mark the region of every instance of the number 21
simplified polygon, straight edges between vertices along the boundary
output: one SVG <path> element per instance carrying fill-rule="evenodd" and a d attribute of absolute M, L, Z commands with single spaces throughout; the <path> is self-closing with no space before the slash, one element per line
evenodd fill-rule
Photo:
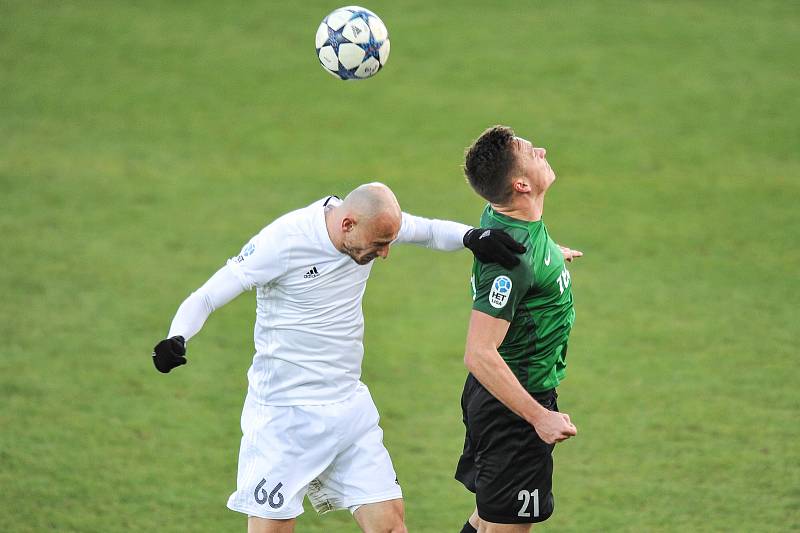
<path fill-rule="evenodd" d="M 522 507 L 518 513 L 518 516 L 528 518 L 532 516 L 528 509 L 532 498 L 533 501 L 533 517 L 539 517 L 539 504 L 538 489 L 536 489 L 532 492 L 522 489 L 518 494 L 518 498 L 516 499 L 523 501 Z"/>

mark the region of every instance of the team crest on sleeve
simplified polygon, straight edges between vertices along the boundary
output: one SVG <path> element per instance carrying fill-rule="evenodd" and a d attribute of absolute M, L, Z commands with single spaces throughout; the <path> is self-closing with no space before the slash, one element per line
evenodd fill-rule
<path fill-rule="evenodd" d="M 509 277 L 502 275 L 496 277 L 493 281 L 491 290 L 488 297 L 490 305 L 495 308 L 499 309 L 503 308 L 507 304 L 512 288 L 512 283 Z"/>
<path fill-rule="evenodd" d="M 240 263 L 244 261 L 245 257 L 252 255 L 255 250 L 255 244 L 251 242 L 244 247 L 240 253 L 235 259 L 235 261 Z"/>

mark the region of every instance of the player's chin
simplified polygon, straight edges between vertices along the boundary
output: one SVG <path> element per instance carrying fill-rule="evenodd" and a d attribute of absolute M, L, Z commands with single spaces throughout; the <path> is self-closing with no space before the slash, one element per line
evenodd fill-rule
<path fill-rule="evenodd" d="M 365 265 L 377 258 L 377 254 L 369 254 L 358 258 L 354 258 L 355 261 L 360 265 Z"/>

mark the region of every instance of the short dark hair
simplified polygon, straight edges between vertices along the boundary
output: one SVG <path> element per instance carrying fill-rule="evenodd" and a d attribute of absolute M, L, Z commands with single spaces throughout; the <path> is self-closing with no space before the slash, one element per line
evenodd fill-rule
<path fill-rule="evenodd" d="M 516 163 L 515 154 L 513 150 L 515 135 L 514 131 L 509 127 L 497 125 L 485 130 L 466 151 L 465 158 L 464 172 L 469 183 L 478 194 L 491 203 L 502 204 L 510 198 L 512 193 L 509 176 Z"/>

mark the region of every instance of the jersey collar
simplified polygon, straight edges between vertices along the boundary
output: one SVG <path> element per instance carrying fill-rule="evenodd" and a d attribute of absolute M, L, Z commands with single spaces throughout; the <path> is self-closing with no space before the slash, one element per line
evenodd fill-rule
<path fill-rule="evenodd" d="M 323 199 L 321 205 L 319 204 L 318 212 L 316 218 L 315 223 L 317 238 L 321 245 L 329 253 L 339 255 L 343 254 L 334 245 L 329 236 L 326 223 L 325 213 L 329 205 L 335 206 L 340 204 L 341 200 L 335 196 L 330 196 L 325 199 Z"/>
<path fill-rule="evenodd" d="M 536 221 L 526 221 L 514 218 L 496 211 L 492 208 L 491 204 L 487 204 L 486 209 L 487 215 L 492 219 L 504 225 L 518 228 L 528 230 L 534 229 L 542 225 L 543 219 Z"/>

